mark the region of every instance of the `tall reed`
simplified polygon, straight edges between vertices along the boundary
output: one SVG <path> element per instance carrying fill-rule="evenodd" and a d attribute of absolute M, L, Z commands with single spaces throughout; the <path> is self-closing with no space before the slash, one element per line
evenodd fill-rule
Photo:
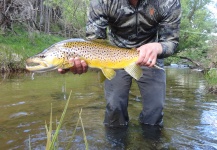
<path fill-rule="evenodd" d="M 45 120 L 45 122 L 46 136 L 47 134 L 46 148 L 44 149 L 49 150 L 57 150 L 59 147 L 58 136 L 60 132 L 60 130 L 62 126 L 64 118 L 65 117 L 71 95 L 72 91 L 71 91 L 66 103 L 62 114 L 59 122 L 55 129 L 54 134 L 53 131 L 52 126 L 53 122 L 52 115 L 53 115 L 52 110 L 52 103 L 51 106 L 51 110 L 50 114 L 49 127 L 46 122 Z M 88 150 L 88 144 L 85 132 L 85 130 L 82 119 L 81 115 L 82 111 L 82 109 L 81 108 L 78 115 L 79 115 L 75 128 L 69 141 L 67 141 L 68 143 L 66 148 L 63 149 L 69 150 L 71 146 L 73 140 L 75 136 L 76 130 L 78 127 L 79 123 L 81 124 L 83 135 L 85 145 L 85 149 Z M 31 140 L 29 135 L 29 150 L 31 150 Z"/>
<path fill-rule="evenodd" d="M 46 150 L 54 150 L 58 149 L 58 136 L 63 123 L 64 117 L 65 117 L 71 95 L 72 91 L 71 91 L 66 103 L 62 114 L 59 122 L 53 135 L 52 131 L 53 133 L 52 124 L 53 120 L 52 119 L 52 104 L 51 107 L 50 119 L 49 128 L 46 122 L 45 123 L 46 132 L 47 136 Z M 70 149 L 71 144 L 75 136 L 76 130 L 79 124 L 80 121 L 82 129 L 85 145 L 85 149 L 88 150 L 88 144 L 87 140 L 83 123 L 81 115 L 82 111 L 82 108 L 79 113 L 79 117 L 74 130 L 66 148 L 64 149 Z"/>

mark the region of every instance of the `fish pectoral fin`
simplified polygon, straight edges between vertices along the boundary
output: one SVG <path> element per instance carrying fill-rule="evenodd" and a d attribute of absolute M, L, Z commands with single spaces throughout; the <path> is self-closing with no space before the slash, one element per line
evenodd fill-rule
<path fill-rule="evenodd" d="M 114 78 L 116 74 L 116 73 L 113 69 L 107 68 L 103 68 L 101 69 L 105 77 L 110 80 Z"/>
<path fill-rule="evenodd" d="M 66 69 L 70 68 L 74 66 L 74 63 L 69 63 L 69 60 L 68 59 L 64 59 L 61 66 L 60 67 L 60 68 L 65 69 Z"/>
<path fill-rule="evenodd" d="M 141 70 L 140 66 L 138 66 L 135 62 L 133 63 L 132 63 L 128 66 L 124 68 L 127 73 L 131 75 L 131 76 L 137 80 L 139 80 L 141 78 L 142 74 L 142 68 Z"/>

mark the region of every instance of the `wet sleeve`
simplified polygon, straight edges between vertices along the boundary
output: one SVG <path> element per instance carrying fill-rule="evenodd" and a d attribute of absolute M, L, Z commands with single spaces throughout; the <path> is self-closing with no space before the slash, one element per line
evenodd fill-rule
<path fill-rule="evenodd" d="M 106 33 L 106 29 L 108 25 L 107 14 L 107 8 L 104 0 L 91 0 L 90 3 L 89 11 L 87 20 L 86 31 L 86 37 L 88 40 L 99 39 L 106 39 L 107 37 Z"/>
<path fill-rule="evenodd" d="M 161 55 L 158 56 L 158 58 L 164 58 L 170 56 L 175 52 L 179 42 L 179 32 L 180 28 L 181 10 L 180 0 L 176 0 L 166 9 L 168 9 L 168 13 L 166 13 L 163 19 L 159 24 L 158 37 L 159 40 L 158 40 L 162 46 L 163 50 Z"/>

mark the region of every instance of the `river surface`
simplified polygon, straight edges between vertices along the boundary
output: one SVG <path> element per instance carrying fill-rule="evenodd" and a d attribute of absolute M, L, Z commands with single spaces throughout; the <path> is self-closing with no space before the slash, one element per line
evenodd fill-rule
<path fill-rule="evenodd" d="M 70 93 L 72 91 L 68 108 L 58 139 L 59 143 L 58 149 L 65 149 L 69 142 L 72 150 L 77 149 L 81 150 L 85 149 L 85 145 L 81 123 L 77 127 L 74 139 L 70 143 L 69 140 L 75 128 L 78 117 L 78 113 L 82 107 L 82 112 L 81 116 L 85 130 L 88 146 L 90 150 L 108 150 L 112 149 L 145 150 L 171 149 L 190 150 L 217 150 L 217 96 L 206 93 L 206 83 L 202 75 L 189 69 L 166 68 L 167 78 L 167 90 L 164 114 L 164 128 L 160 131 L 156 128 L 142 127 L 138 121 L 138 116 L 142 107 L 140 99 L 141 99 L 137 85 L 133 83 L 130 93 L 129 108 L 130 123 L 128 129 L 106 129 L 103 124 L 105 105 L 103 86 L 98 80 L 96 72 L 92 72 L 82 75 L 74 75 L 70 73 L 63 75 L 54 72 L 39 74 L 35 74 L 33 81 L 30 73 L 25 74 L 2 76 L 0 83 L 0 149 L 5 150 L 9 149 L 13 150 L 18 149 L 22 150 L 27 149 L 45 149 L 46 141 L 46 136 L 45 121 L 49 124 L 50 113 L 52 103 L 53 128 L 55 129 Z"/>

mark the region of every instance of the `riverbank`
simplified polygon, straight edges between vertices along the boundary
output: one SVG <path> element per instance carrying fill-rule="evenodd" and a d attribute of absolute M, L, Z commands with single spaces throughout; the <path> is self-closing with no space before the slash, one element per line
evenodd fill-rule
<path fill-rule="evenodd" d="M 0 71 L 1 73 L 14 72 L 21 72 L 25 70 L 25 62 L 26 58 L 27 58 L 42 51 L 54 43 L 55 43 L 64 39 L 63 37 L 56 36 L 52 35 L 44 34 L 38 32 L 28 33 L 21 29 L 18 29 L 16 33 L 17 34 L 11 33 L 6 34 L 8 35 L 0 35 Z"/>

